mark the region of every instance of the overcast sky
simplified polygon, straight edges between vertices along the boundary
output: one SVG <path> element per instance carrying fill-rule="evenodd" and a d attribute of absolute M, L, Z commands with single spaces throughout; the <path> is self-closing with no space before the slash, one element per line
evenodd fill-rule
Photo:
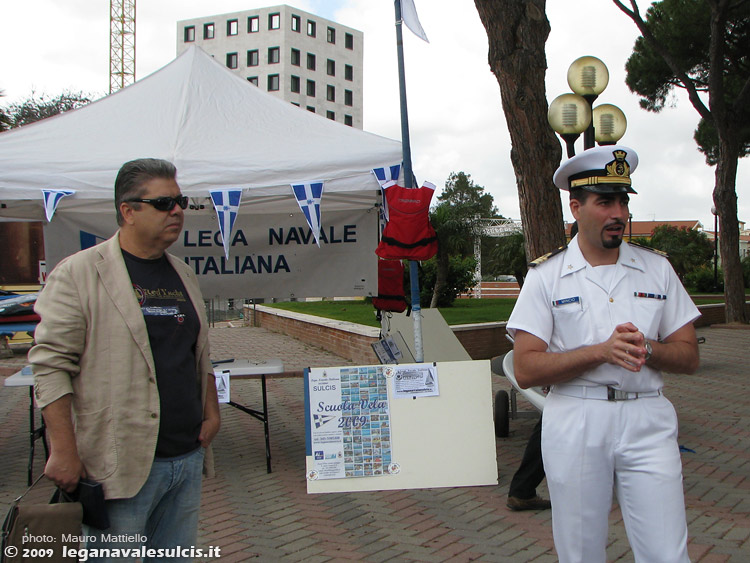
<path fill-rule="evenodd" d="M 487 37 L 472 0 L 416 0 L 419 18 L 430 41 L 429 45 L 405 30 L 406 71 L 413 162 L 418 181 L 429 180 L 441 188 L 451 171 L 464 171 L 493 195 L 501 214 L 516 219 L 520 217 L 515 180 L 509 156 L 510 142 L 502 110 L 498 84 L 487 63 Z M 637 150 L 641 164 L 632 177 L 638 194 L 630 199 L 634 220 L 700 220 L 707 230 L 713 230 L 712 199 L 714 172 L 691 139 L 699 117 L 682 93 L 675 98 L 675 106 L 655 115 L 638 108 L 638 98 L 626 88 L 624 67 L 638 33 L 635 25 L 608 0 L 547 0 L 547 14 L 552 30 L 547 42 L 547 101 L 569 90 L 566 79 L 568 65 L 579 56 L 594 55 L 603 60 L 611 72 L 609 85 L 597 102 L 617 104 L 628 117 L 628 131 L 620 142 Z M 109 83 L 109 2 L 95 0 L 1 0 L 0 11 L 3 23 L 0 35 L 0 88 L 6 93 L 0 104 L 25 99 L 33 91 L 55 96 L 65 89 L 104 96 Z M 290 0 L 290 5 L 365 32 L 364 105 L 365 130 L 399 140 L 400 134 L 393 1 L 387 0 Z M 143 78 L 170 62 L 176 54 L 176 21 L 273 5 L 273 0 L 139 0 L 137 7 L 136 78 Z M 737 184 L 739 219 L 750 222 L 750 163 L 741 159 Z M 572 220 L 565 196 L 562 203 L 566 219 Z M 643 13 L 648 2 L 641 0 Z"/>

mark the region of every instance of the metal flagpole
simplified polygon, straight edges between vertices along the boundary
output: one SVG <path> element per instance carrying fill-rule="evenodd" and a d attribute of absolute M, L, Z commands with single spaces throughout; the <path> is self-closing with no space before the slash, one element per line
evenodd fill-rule
<path fill-rule="evenodd" d="M 401 0 L 395 0 L 395 20 L 397 43 L 397 50 L 401 119 L 402 145 L 404 176 L 404 187 L 408 188 L 417 187 L 412 185 L 413 179 L 406 94 L 403 45 Z M 415 360 L 420 363 L 424 361 L 422 333 L 422 321 L 418 275 L 418 261 L 409 261 L 410 269 L 411 303 L 414 328 Z"/>

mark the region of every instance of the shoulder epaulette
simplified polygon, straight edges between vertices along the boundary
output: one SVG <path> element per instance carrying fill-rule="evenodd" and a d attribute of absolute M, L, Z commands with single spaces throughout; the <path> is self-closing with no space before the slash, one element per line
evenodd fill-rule
<path fill-rule="evenodd" d="M 643 245 L 631 242 L 628 242 L 629 245 L 641 249 L 654 253 L 663 257 L 667 258 L 669 257 L 668 253 L 658 249 L 653 248 Z"/>
<path fill-rule="evenodd" d="M 539 257 L 528 264 L 528 268 L 533 268 L 541 264 L 549 259 L 554 256 L 562 252 L 567 249 L 567 245 L 564 245 L 555 250 L 544 255 Z"/>

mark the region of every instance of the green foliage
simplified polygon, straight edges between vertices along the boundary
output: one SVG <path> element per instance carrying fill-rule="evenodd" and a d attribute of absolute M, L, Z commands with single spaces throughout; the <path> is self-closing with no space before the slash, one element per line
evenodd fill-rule
<path fill-rule="evenodd" d="M 10 128 L 12 121 L 8 113 L 4 108 L 0 107 L 0 132 Z M 0 90 L 0 97 L 5 97 L 4 91 Z"/>
<path fill-rule="evenodd" d="M 430 211 L 430 222 L 435 230 L 438 239 L 439 251 L 450 255 L 466 255 L 473 254 L 474 242 L 475 238 L 481 234 L 481 224 L 480 217 L 471 213 L 470 209 L 461 205 L 455 205 L 448 201 L 442 201 Z"/>
<path fill-rule="evenodd" d="M 685 284 L 690 290 L 701 293 L 722 292 L 724 291 L 723 271 L 719 268 L 717 272 L 717 276 L 715 281 L 713 267 L 703 266 L 689 273 L 685 277 Z M 717 281 L 716 288 L 713 287 Z"/>
<path fill-rule="evenodd" d="M 646 26 L 659 44 L 668 51 L 670 57 L 689 80 L 693 82 L 698 92 L 708 92 L 710 70 L 711 20 L 710 3 L 703 0 L 662 0 L 652 4 L 646 15 Z M 640 105 L 647 110 L 657 112 L 676 103 L 672 97 L 674 88 L 684 88 L 683 77 L 673 71 L 658 51 L 642 36 L 636 40 L 633 53 L 626 63 L 626 82 L 630 89 L 641 96 Z M 750 51 L 750 3 L 742 2 L 729 6 L 723 38 L 725 51 L 723 83 L 725 101 L 730 107 L 750 78 L 750 67 L 747 63 L 747 55 Z M 718 136 L 712 120 L 701 120 L 693 136 L 709 164 L 714 165 L 718 162 Z M 736 114 L 731 116 L 732 126 L 740 141 L 740 158 L 750 153 L 750 110 L 746 107 L 735 108 Z"/>
<path fill-rule="evenodd" d="M 488 193 L 484 193 L 484 187 L 475 184 L 470 175 L 463 172 L 451 172 L 445 184 L 445 188 L 438 198 L 438 201 L 448 203 L 461 209 L 461 214 L 467 216 L 478 216 L 482 218 L 499 217 L 498 212 L 494 205 L 494 200 L 492 195 Z"/>
<path fill-rule="evenodd" d="M 713 245 L 704 232 L 683 227 L 679 228 L 671 225 L 660 225 L 654 229 L 650 243 L 652 247 L 668 253 L 670 261 L 680 280 L 684 280 L 687 274 L 702 267 L 710 265 L 713 257 Z"/>
<path fill-rule="evenodd" d="M 476 260 L 472 257 L 451 256 L 449 259 L 446 284 L 438 294 L 438 307 L 450 307 L 459 294 L 467 291 L 474 286 L 474 270 L 476 266 Z M 419 273 L 420 293 L 420 299 L 423 306 L 431 301 L 437 278 L 437 259 L 433 258 L 423 263 Z"/>
<path fill-rule="evenodd" d="M 521 287 L 528 269 L 528 262 L 525 251 L 524 238 L 523 233 L 514 233 L 514 234 L 494 239 L 496 241 L 491 253 L 491 261 L 489 267 L 493 275 L 513 274 Z"/>
<path fill-rule="evenodd" d="M 658 41 L 669 48 L 670 53 L 700 89 L 706 90 L 708 86 L 710 31 L 710 9 L 707 3 L 702 0 L 664 0 L 651 4 L 646 15 L 646 23 L 649 30 Z M 646 39 L 641 36 L 636 40 L 633 53 L 626 63 L 626 83 L 630 89 L 643 97 L 640 102 L 641 106 L 650 111 L 658 112 L 668 105 L 668 98 L 675 86 L 680 86 L 676 77 L 660 53 L 656 52 Z"/>
<path fill-rule="evenodd" d="M 91 102 L 91 98 L 81 92 L 75 93 L 65 91 L 52 99 L 44 94 L 37 96 L 33 91 L 29 98 L 19 103 L 14 103 L 0 110 L 0 114 L 7 122 L 7 128 L 13 128 L 20 127 L 52 116 L 84 106 Z"/>
<path fill-rule="evenodd" d="M 718 164 L 719 156 L 718 135 L 713 121 L 701 119 L 697 128 L 694 134 L 694 138 L 701 152 L 705 153 L 706 162 L 712 166 Z M 743 142 L 740 147 L 739 157 L 741 158 L 750 154 L 750 121 L 746 120 L 742 120 L 735 125 L 738 128 L 739 136 Z"/>
<path fill-rule="evenodd" d="M 744 285 L 745 288 L 750 288 L 750 255 L 749 255 L 742 259 L 741 264 L 743 273 Z"/>
<path fill-rule="evenodd" d="M 636 237 L 632 239 L 627 242 L 631 242 L 634 244 L 648 248 L 654 248 L 652 243 L 650 239 L 646 237 Z"/>

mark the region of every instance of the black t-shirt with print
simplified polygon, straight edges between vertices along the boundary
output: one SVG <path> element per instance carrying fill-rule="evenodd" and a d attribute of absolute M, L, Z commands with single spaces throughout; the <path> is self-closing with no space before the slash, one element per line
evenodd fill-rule
<path fill-rule="evenodd" d="M 122 250 L 126 265 L 145 320 L 156 371 L 156 377 L 160 400 L 160 424 L 155 457 L 160 458 L 176 457 L 193 451 L 201 445 L 198 439 L 203 418 L 199 379 L 196 368 L 196 344 L 200 326 L 198 317 L 180 277 L 165 256 L 152 260 L 139 258 Z"/>

